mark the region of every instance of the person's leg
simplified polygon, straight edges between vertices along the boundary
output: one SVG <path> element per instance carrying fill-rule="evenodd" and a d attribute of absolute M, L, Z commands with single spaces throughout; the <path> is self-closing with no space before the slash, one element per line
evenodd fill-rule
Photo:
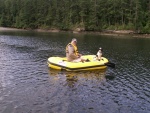
<path fill-rule="evenodd" d="M 80 62 L 83 60 L 80 58 L 78 58 L 72 61 L 73 62 L 77 62 L 75 63 Z"/>

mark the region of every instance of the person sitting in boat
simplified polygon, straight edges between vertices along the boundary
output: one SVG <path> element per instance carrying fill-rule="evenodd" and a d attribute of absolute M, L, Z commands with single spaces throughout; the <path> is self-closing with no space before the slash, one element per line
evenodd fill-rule
<path fill-rule="evenodd" d="M 81 54 L 79 54 L 77 47 L 77 39 L 73 38 L 71 42 L 72 43 L 69 43 L 66 47 L 66 53 L 67 61 L 72 62 L 83 62 L 87 60 L 83 59 Z"/>

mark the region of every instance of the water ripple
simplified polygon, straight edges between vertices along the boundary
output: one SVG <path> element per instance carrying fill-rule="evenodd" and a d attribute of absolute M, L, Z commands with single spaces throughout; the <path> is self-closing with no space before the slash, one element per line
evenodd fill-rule
<path fill-rule="evenodd" d="M 100 113 L 148 113 L 150 110 L 150 69 L 149 58 L 150 54 L 149 49 L 149 40 L 145 39 L 121 38 L 121 39 L 102 36 L 88 35 L 60 34 L 53 34 L 39 35 L 35 33 L 31 36 L 32 32 L 30 35 L 26 34 L 25 36 L 5 35 L 0 35 L 0 96 L 0 112 L 3 113 L 60 113 L 88 113 L 90 112 L 95 113 L 99 112 Z M 103 55 L 111 61 L 117 65 L 115 69 L 108 68 L 107 70 L 99 71 L 68 72 L 63 71 L 59 71 L 48 69 L 47 64 L 47 58 L 50 56 L 64 56 L 65 49 L 65 45 L 72 39 L 65 36 L 70 37 L 77 37 L 79 44 L 79 51 L 85 54 L 95 54 L 100 46 L 103 47 Z"/>

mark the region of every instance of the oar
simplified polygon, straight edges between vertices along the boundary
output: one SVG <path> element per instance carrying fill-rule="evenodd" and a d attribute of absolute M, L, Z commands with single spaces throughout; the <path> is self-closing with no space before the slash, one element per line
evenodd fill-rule
<path fill-rule="evenodd" d="M 110 62 L 104 64 L 109 67 L 115 68 L 115 64 Z"/>

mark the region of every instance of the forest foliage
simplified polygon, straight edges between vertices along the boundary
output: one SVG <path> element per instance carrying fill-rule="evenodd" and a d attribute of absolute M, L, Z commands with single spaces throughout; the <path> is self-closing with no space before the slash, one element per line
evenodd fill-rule
<path fill-rule="evenodd" d="M 76 28 L 82 28 L 88 31 L 100 31 L 105 29 L 116 30 L 132 30 L 137 31 L 141 33 L 150 33 L 150 0 L 0 0 L 0 26 L 5 27 L 10 27 L 26 29 L 30 28 L 31 29 L 39 29 L 37 28 L 46 29 L 53 29 L 68 30 L 72 30 Z"/>

